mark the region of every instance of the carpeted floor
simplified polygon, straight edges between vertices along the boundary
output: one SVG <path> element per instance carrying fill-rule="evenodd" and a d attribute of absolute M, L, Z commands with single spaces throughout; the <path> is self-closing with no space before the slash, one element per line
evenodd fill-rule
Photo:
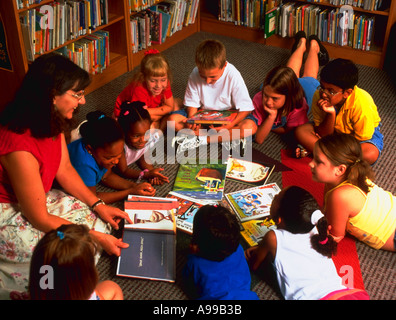
<path fill-rule="evenodd" d="M 264 45 L 222 36 L 200 32 L 180 42 L 164 52 L 168 59 L 173 72 L 173 78 L 172 90 L 175 97 L 183 98 L 188 76 L 194 67 L 194 54 L 196 46 L 203 40 L 209 38 L 217 39 L 223 42 L 227 49 L 227 60 L 236 66 L 244 78 L 251 96 L 258 92 L 260 84 L 263 80 L 267 72 L 275 66 L 286 62 L 289 56 L 289 50 Z M 382 126 L 381 130 L 385 137 L 385 148 L 379 160 L 374 167 L 377 175 L 376 183 L 396 195 L 395 168 L 396 142 L 394 136 L 396 129 L 396 91 L 386 73 L 378 69 L 359 65 L 359 81 L 358 86 L 370 92 L 376 102 L 382 121 Z M 373 300 L 396 300 L 396 254 L 379 250 L 375 250 L 358 242 L 356 244 L 364 285 Z M 168 283 L 156 281 L 129 279 L 114 276 L 117 259 L 104 254 L 97 265 L 101 279 L 112 279 L 122 287 L 125 299 L 142 300 L 172 300 L 187 299 L 182 289 L 179 276 L 176 283 Z M 87 103 L 82 107 L 78 116 L 79 120 L 85 119 L 86 113 L 93 110 L 101 110 L 111 115 L 116 97 L 130 80 L 132 73 L 128 73 L 114 80 L 86 97 Z M 271 279 L 262 272 L 258 274 L 252 274 L 252 286 L 262 300 L 277 300 L 281 299 Z M 253 142 L 253 148 L 276 160 L 281 162 L 281 150 L 287 148 L 286 143 L 278 136 L 272 133 L 261 146 Z M 177 237 L 177 270 L 179 275 L 185 262 L 190 237 L 180 232 Z M 172 182 L 177 172 L 178 164 L 163 164 L 162 166 L 171 180 L 171 183 L 157 188 L 156 196 L 165 196 L 172 189 Z M 226 193 L 245 187 L 237 182 L 226 181 Z M 282 187 L 282 171 L 276 171 L 271 176 L 268 182 L 275 182 Z M 114 204 L 121 208 L 122 202 Z"/>

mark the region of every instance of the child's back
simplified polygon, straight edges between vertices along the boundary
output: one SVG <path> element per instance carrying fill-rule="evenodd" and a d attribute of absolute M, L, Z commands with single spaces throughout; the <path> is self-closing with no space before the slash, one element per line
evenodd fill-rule
<path fill-rule="evenodd" d="M 278 282 L 282 293 L 286 300 L 317 300 L 334 291 L 346 289 L 342 284 L 342 280 L 338 275 L 332 259 L 324 256 L 312 248 L 311 243 L 311 236 L 318 233 L 315 226 L 309 233 L 301 234 L 294 234 L 285 230 L 273 230 L 276 236 L 277 246 L 276 255 L 273 264 L 275 268 Z"/>
<path fill-rule="evenodd" d="M 187 292 L 191 298 L 196 298 L 208 300 L 258 300 L 257 294 L 250 290 L 251 282 L 250 272 L 245 258 L 243 249 L 239 243 L 240 237 L 239 226 L 234 215 L 225 208 L 220 206 L 212 206 L 208 205 L 199 209 L 194 218 L 193 227 L 193 235 L 190 247 L 192 252 L 188 257 L 187 263 L 183 271 L 183 276 Z"/>

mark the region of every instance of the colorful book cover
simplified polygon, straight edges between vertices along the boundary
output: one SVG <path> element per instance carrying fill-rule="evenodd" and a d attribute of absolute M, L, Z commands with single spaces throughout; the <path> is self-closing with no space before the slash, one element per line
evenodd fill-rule
<path fill-rule="evenodd" d="M 276 28 L 277 13 L 278 7 L 275 7 L 265 13 L 265 17 L 264 34 L 264 38 L 267 38 L 274 34 L 275 34 Z"/>
<path fill-rule="evenodd" d="M 266 184 L 267 180 L 276 166 L 273 164 L 262 164 L 240 159 L 229 157 L 227 167 L 226 179 L 232 179 L 245 184 L 257 186 Z"/>
<path fill-rule="evenodd" d="M 230 205 L 242 223 L 249 220 L 257 219 L 269 216 L 271 204 L 274 197 L 277 194 L 281 191 L 276 183 L 272 183 L 270 184 L 264 185 L 237 191 L 226 194 L 225 196 Z"/>
<path fill-rule="evenodd" d="M 242 229 L 241 234 L 243 238 L 249 246 L 254 246 L 258 245 L 268 231 L 269 231 L 277 228 L 273 220 L 268 217 L 260 221 L 256 219 L 246 221 L 242 223 Z"/>
<path fill-rule="evenodd" d="M 206 164 L 180 164 L 173 188 L 173 192 L 199 200 L 207 200 L 220 201 L 223 195 L 224 189 L 227 164 L 219 163 L 208 163 Z"/>
<path fill-rule="evenodd" d="M 204 124 L 218 124 L 223 125 L 233 121 L 236 117 L 238 113 L 238 111 L 234 110 L 225 110 L 221 111 L 213 110 L 201 110 L 196 113 L 193 117 L 187 119 L 187 123 Z"/>
<path fill-rule="evenodd" d="M 175 193 L 171 191 L 166 198 L 177 200 L 178 204 L 176 215 L 175 214 L 176 220 L 176 228 L 189 234 L 192 234 L 193 228 L 193 220 L 195 215 L 199 208 L 203 206 L 209 204 L 213 205 L 218 203 L 214 201 L 202 201 L 196 200 L 187 196 L 182 195 Z"/>

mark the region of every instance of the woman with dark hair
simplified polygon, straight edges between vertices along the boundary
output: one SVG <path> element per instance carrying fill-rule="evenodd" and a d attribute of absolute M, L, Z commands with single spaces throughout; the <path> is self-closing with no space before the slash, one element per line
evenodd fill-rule
<path fill-rule="evenodd" d="M 0 298 L 4 299 L 11 298 L 10 293 L 24 292 L 27 288 L 29 263 L 35 246 L 44 234 L 64 224 L 76 223 L 85 224 L 91 229 L 90 234 L 96 238 L 104 250 L 111 254 L 119 255 L 121 248 L 127 246 L 120 240 L 108 234 L 107 225 L 118 228 L 118 222 L 122 219 L 129 219 L 126 213 L 117 208 L 108 206 L 91 191 L 86 186 L 71 164 L 65 140 L 64 132 L 72 118 L 74 112 L 80 105 L 85 103 L 84 90 L 90 82 L 89 75 L 68 59 L 55 53 L 41 55 L 32 63 L 15 98 L 0 115 L 0 280 Z M 65 192 L 51 188 L 55 178 Z"/>

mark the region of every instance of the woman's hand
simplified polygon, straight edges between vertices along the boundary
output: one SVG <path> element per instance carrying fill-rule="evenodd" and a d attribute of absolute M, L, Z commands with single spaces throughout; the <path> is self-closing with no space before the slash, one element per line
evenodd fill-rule
<path fill-rule="evenodd" d="M 119 222 L 123 219 L 127 219 L 128 223 L 133 223 L 129 217 L 129 215 L 125 212 L 115 207 L 110 206 L 101 204 L 95 207 L 95 211 L 99 216 L 102 220 L 110 224 L 114 229 L 118 230 L 119 226 L 118 227 Z"/>
<path fill-rule="evenodd" d="M 109 255 L 113 255 L 120 256 L 121 252 L 121 249 L 128 248 L 129 244 L 123 242 L 122 239 L 115 238 L 114 236 L 96 231 L 91 229 L 90 233 L 96 238 L 100 245 Z"/>

